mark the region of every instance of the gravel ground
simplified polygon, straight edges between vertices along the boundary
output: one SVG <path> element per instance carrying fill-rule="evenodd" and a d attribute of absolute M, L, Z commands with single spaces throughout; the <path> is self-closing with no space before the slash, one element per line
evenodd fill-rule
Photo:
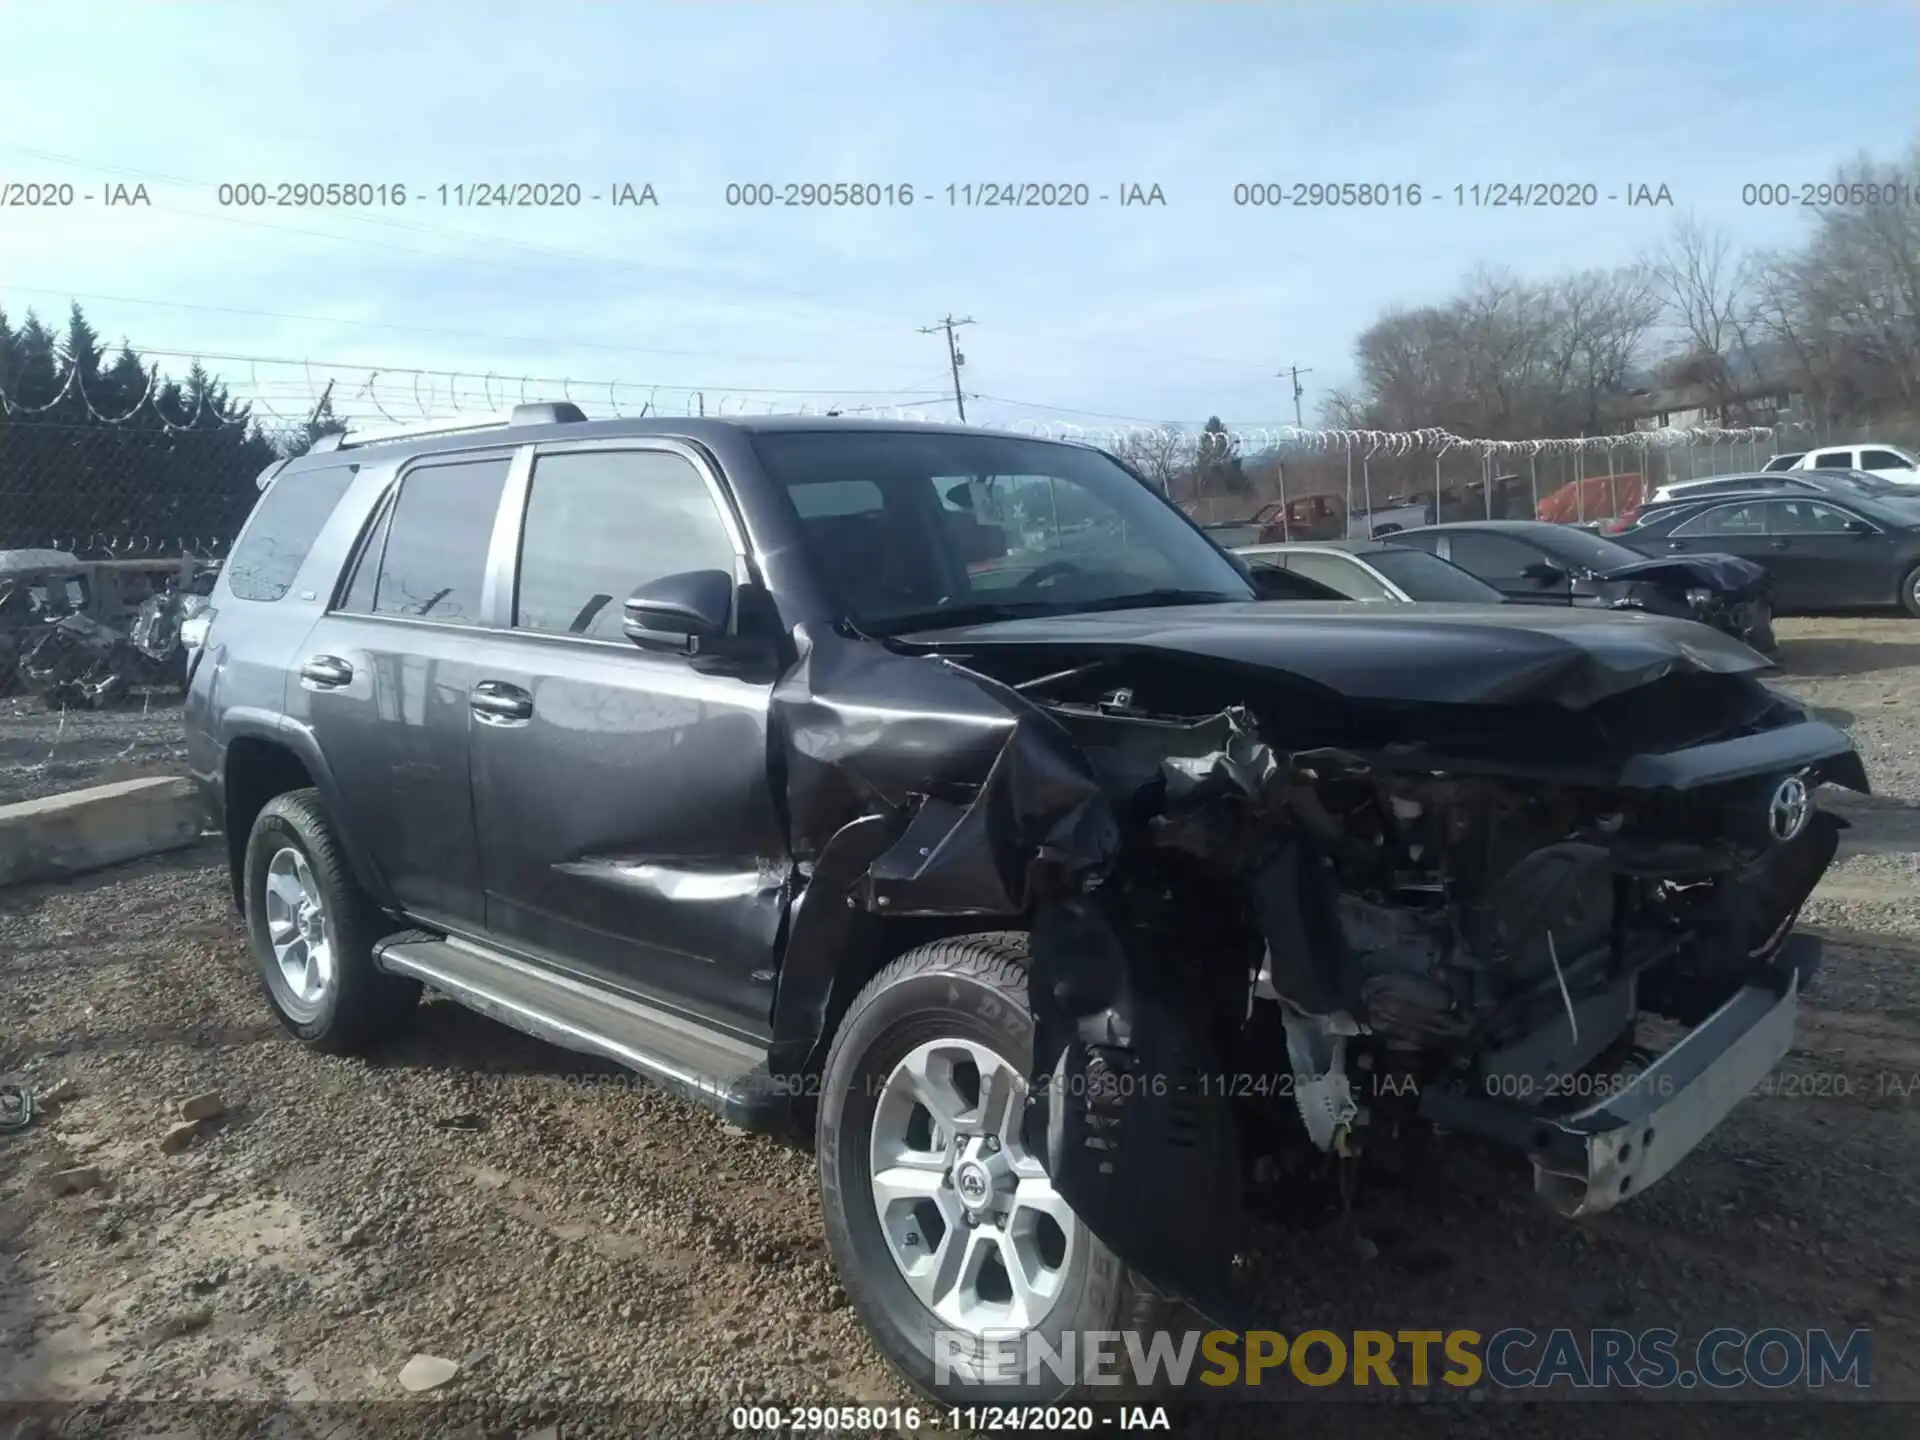
<path fill-rule="evenodd" d="M 183 767 L 184 753 L 177 691 L 138 695 L 120 708 L 104 711 L 72 710 L 51 713 L 36 699 L 19 696 L 0 698 L 0 806 L 81 787 L 156 774 L 176 773 Z"/>
<path fill-rule="evenodd" d="M 65 885 L 0 892 L 0 1072 L 74 1092 L 25 1132 L 0 1138 L 0 1436 L 8 1401 L 88 1403 L 87 1424 L 152 1427 L 151 1402 L 300 1401 L 310 1435 L 355 1422 L 463 1433 L 727 1432 L 733 1401 L 893 1405 L 910 1401 L 864 1336 L 829 1269 L 807 1153 L 742 1133 L 618 1073 L 527 1039 L 441 1001 L 370 1059 L 325 1059 L 285 1038 L 260 999 L 214 848 Z M 1850 809 L 1857 828 L 1805 920 L 1830 943 L 1790 1061 L 1683 1166 L 1637 1203 L 1580 1225 L 1553 1220 L 1532 1201 L 1524 1180 L 1462 1153 L 1447 1159 L 1444 1183 L 1366 1192 L 1351 1233 L 1269 1226 L 1244 1265 L 1246 1302 L 1278 1329 L 1670 1325 L 1690 1338 L 1714 1326 L 1872 1328 L 1877 1396 L 1920 1401 L 1920 876 L 1920 626 L 1891 620 L 1783 621 L 1782 685 L 1853 728 L 1881 797 Z M 1806 1433 L 1795 1406 L 1672 1405 L 1564 1405 L 1476 1404 L 1432 1404 L 1371 1411 L 1368 1432 L 1485 1434 Z M 171 714 L 54 718 L 0 704 L 0 799 L 176 765 Z M 1204 1422 L 1211 1434 L 1353 1433 L 1341 1406 L 1236 1404 Z M 1911 1433 L 1906 1406 L 1825 1406 L 1824 1432 Z M 158 1148 L 184 1098 L 217 1091 L 226 1112 L 176 1154 Z M 409 1397 L 397 1377 L 416 1352 L 459 1361 L 459 1376 L 427 1397 Z M 49 1170 L 90 1166 L 85 1189 L 57 1194 Z M 239 1410 L 206 1412 L 240 1434 Z"/>

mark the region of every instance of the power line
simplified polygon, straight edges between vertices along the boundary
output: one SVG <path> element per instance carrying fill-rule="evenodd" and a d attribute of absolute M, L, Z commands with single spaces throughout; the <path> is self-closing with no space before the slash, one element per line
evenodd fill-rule
<path fill-rule="evenodd" d="M 957 327 L 976 323 L 970 317 L 957 320 L 949 312 L 942 321 L 932 326 L 921 327 L 918 333 L 929 334 L 945 331 L 949 353 L 954 396 L 959 419 L 963 424 L 966 420 L 964 397 L 960 381 L 960 370 L 965 358 L 958 350 L 954 334 Z"/>
<path fill-rule="evenodd" d="M 180 310 L 331 325 L 351 329 L 373 329 L 484 340 L 510 344 L 553 345 L 556 337 L 518 336 L 457 328 L 356 320 L 230 306 L 202 304 L 62 289 L 8 284 L 5 290 L 116 304 L 129 304 Z M 744 356 L 566 340 L 565 347 L 625 354 L 730 360 L 740 363 L 781 364 L 820 364 L 819 359 Z M 756 387 L 707 385 L 678 388 L 764 388 Z M 809 389 L 790 393 L 828 393 Z"/>

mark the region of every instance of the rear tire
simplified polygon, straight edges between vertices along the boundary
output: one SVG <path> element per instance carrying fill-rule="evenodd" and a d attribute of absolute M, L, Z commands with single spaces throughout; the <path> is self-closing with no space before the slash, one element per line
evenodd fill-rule
<path fill-rule="evenodd" d="M 1073 1394 L 1088 1361 L 1081 1351 L 1087 1331 L 1150 1331 L 1159 1318 L 1161 1303 L 1137 1284 L 1125 1265 L 1060 1203 L 1017 1135 L 1032 1055 L 1033 1022 L 1028 1008 L 1025 935 L 970 935 L 922 946 L 888 964 L 855 998 L 832 1043 L 823 1078 L 817 1134 L 821 1202 L 829 1250 L 843 1286 L 874 1341 L 902 1375 L 923 1393 L 944 1404 L 1051 1404 Z M 1064 1380 L 1044 1365 L 1027 1366 L 1026 1336 L 1035 1336 L 1075 1368 Z M 994 1133 L 1003 1134 L 1008 1175 L 991 1175 L 1001 1145 L 985 1156 L 987 1172 L 967 1162 Z M 994 1075 L 1018 1077 L 1003 1113 L 996 1109 Z M 995 1369 L 984 1336 L 1020 1336 L 1000 1350 L 1005 1368 Z M 874 1161 L 880 1152 L 933 1157 L 929 1162 Z M 951 1260 L 959 1276 L 947 1290 L 933 1277 Z M 1044 1291 L 1028 1325 L 1017 1308 Z M 1008 1266 L 1019 1264 L 1032 1280 L 1016 1288 Z M 913 1184 L 874 1184 L 875 1169 Z M 939 1091 L 932 1106 L 914 1098 L 930 1089 Z"/>
<path fill-rule="evenodd" d="M 1899 603 L 1910 616 L 1920 618 L 1920 566 L 1916 566 L 1905 575 L 1900 584 Z"/>
<path fill-rule="evenodd" d="M 388 927 L 354 877 L 316 790 L 303 789 L 276 796 L 261 810 L 250 831 L 244 861 L 244 902 L 250 944 L 268 1002 L 285 1029 L 315 1050 L 337 1053 L 360 1050 L 408 1016 L 422 993 L 417 981 L 384 973 L 376 967 L 371 948 Z"/>

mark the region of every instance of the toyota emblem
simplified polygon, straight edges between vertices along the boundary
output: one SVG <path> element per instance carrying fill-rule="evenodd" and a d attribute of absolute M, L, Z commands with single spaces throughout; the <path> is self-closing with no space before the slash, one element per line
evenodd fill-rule
<path fill-rule="evenodd" d="M 1776 787 L 1768 804 L 1767 819 L 1769 832 L 1777 842 L 1786 843 L 1798 836 L 1804 828 L 1812 809 L 1812 801 L 1807 785 L 1799 776 L 1789 776 Z"/>

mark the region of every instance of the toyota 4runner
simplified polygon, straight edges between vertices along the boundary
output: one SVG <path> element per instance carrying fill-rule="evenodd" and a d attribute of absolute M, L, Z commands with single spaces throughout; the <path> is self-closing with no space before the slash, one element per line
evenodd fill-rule
<path fill-rule="evenodd" d="M 1813 803 L 1821 783 L 1867 788 L 1848 738 L 1761 683 L 1762 657 L 1700 624 L 1638 613 L 1509 606 L 1376 606 L 1261 600 L 1252 577 L 1146 483 L 1098 448 L 963 428 L 818 419 L 587 421 L 571 405 L 543 405 L 491 426 L 339 441 L 273 467 L 205 612 L 190 621 L 190 760 L 228 835 L 232 881 L 269 1003 L 293 1036 L 329 1051 L 364 1045 L 404 1018 L 424 987 L 560 1045 L 610 1058 L 756 1129 L 798 1126 L 814 1138 L 828 1245 L 847 1292 L 880 1346 L 915 1385 L 943 1399 L 1053 1399 L 1050 1371 L 974 1386 L 991 1336 L 1146 1327 L 1164 1302 L 1217 1303 L 1242 1240 L 1245 1188 L 1267 1154 L 1321 1154 L 1351 1174 L 1414 1135 L 1491 1144 L 1529 1168 L 1543 1202 L 1576 1217 L 1628 1200 L 1671 1169 L 1785 1054 L 1818 942 L 1794 931 L 1798 910 L 1836 853 L 1840 822 Z M 1678 1021 L 1680 1038 L 1657 1053 L 1643 1046 L 1642 1016 Z"/>

